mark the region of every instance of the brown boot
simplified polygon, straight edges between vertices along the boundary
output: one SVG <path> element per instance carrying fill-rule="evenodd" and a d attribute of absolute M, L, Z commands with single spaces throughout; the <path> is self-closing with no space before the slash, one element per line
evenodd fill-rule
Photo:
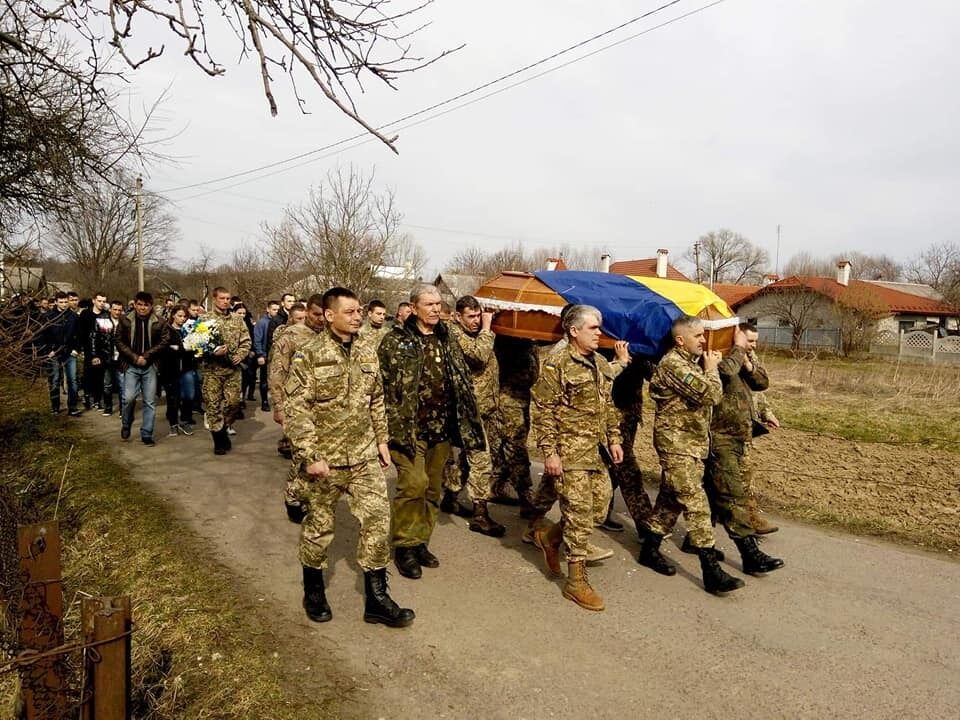
<path fill-rule="evenodd" d="M 474 501 L 473 513 L 468 525 L 470 530 L 476 532 L 492 537 L 501 537 L 505 534 L 506 528 L 492 519 L 488 514 L 487 503 L 484 501 Z"/>
<path fill-rule="evenodd" d="M 562 592 L 563 596 L 585 609 L 593 611 L 601 611 L 605 609 L 604 601 L 589 584 L 585 561 L 568 562 L 568 577 Z"/>
<path fill-rule="evenodd" d="M 768 521 L 764 518 L 755 497 L 749 496 L 747 502 L 748 518 L 751 525 L 756 533 L 762 535 L 777 532 L 779 528 Z"/>
<path fill-rule="evenodd" d="M 562 570 L 560 562 L 560 548 L 562 541 L 562 529 L 560 523 L 554 523 L 535 528 L 533 534 L 534 540 L 534 544 L 542 550 L 547 567 L 555 575 L 562 576 Z"/>

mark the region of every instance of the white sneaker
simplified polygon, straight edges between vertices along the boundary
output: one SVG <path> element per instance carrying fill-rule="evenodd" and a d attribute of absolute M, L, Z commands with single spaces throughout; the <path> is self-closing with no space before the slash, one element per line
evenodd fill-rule
<path fill-rule="evenodd" d="M 227 426 L 227 434 L 233 436 L 237 434 L 235 429 L 231 426 Z"/>
<path fill-rule="evenodd" d="M 176 437 L 178 434 L 178 426 L 176 425 L 171 425 L 168 433 L 168 437 Z"/>

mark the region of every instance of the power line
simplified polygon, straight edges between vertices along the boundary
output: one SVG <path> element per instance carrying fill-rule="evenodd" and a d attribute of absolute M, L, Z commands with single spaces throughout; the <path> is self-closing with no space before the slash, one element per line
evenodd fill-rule
<path fill-rule="evenodd" d="M 169 192 L 202 186 L 253 173 L 315 154 L 354 140 L 358 142 L 326 154 L 304 160 L 299 163 L 287 166 L 219 188 L 215 188 L 180 199 L 178 203 L 202 197 L 287 172 L 358 147 L 375 140 L 370 134 L 362 133 L 309 152 L 264 166 L 221 178 L 157 192 Z M 488 98 L 532 81 L 657 30 L 721 4 L 727 0 L 714 0 L 714 1 L 669 20 L 609 44 L 591 52 L 494 91 L 395 129 L 399 131 L 409 129 L 469 106 Z M 402 120 L 402 119 L 376 129 L 382 130 Z M 437 108 L 454 100 L 450 100 L 432 106 Z M 422 114 L 425 110 L 406 116 L 408 118 Z M 661 8 L 646 14 L 647 17 Z M 464 93 L 457 97 L 462 97 L 470 93 Z M 675 4 L 677 0 L 663 7 Z M 487 86 L 499 81 L 491 81 Z"/>
<path fill-rule="evenodd" d="M 628 20 L 529 64 L 439 102 L 399 118 L 375 129 L 382 131 L 482 91 L 492 86 L 533 69 L 654 15 L 681 2 L 683 0 L 673 0 Z M 368 137 L 368 132 L 355 135 L 309 151 L 267 164 L 206 181 L 166 189 L 158 192 L 166 193 L 195 188 L 222 182 L 276 167 L 320 153 L 324 152 L 361 138 Z M 712 5 L 723 1 L 719 0 Z"/>

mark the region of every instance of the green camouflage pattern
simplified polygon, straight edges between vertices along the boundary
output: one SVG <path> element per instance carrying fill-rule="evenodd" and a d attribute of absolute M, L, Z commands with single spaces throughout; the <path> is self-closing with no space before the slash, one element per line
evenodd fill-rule
<path fill-rule="evenodd" d="M 706 458 L 709 450 L 709 432 L 713 406 L 722 400 L 723 388 L 718 370 L 704 372 L 690 353 L 680 348 L 674 348 L 667 353 L 658 364 L 650 381 L 649 394 L 656 404 L 656 411 L 653 436 L 655 448 L 659 454 L 685 455 L 702 460 Z"/>
<path fill-rule="evenodd" d="M 746 489 L 743 482 L 743 465 L 748 443 L 742 439 L 721 434 L 713 434 L 710 452 L 707 460 L 704 481 L 718 522 L 722 523 L 731 537 L 738 538 L 747 537 L 756 534 L 748 514 Z"/>
<path fill-rule="evenodd" d="M 683 512 L 692 545 L 696 547 L 714 547 L 714 540 L 709 502 L 703 488 L 704 469 L 703 460 L 688 454 L 674 454 L 659 452 L 659 458 L 662 471 L 660 488 L 651 520 L 647 524 L 648 529 L 660 536 L 665 536 L 671 533 L 679 512 Z"/>
<path fill-rule="evenodd" d="M 241 403 L 242 378 L 240 369 L 212 363 L 205 363 L 202 374 L 201 391 L 204 407 L 205 427 L 212 432 L 217 432 L 230 425 L 237 416 Z"/>
<path fill-rule="evenodd" d="M 556 487 L 560 503 L 563 540 L 566 545 L 567 562 L 578 562 L 586 560 L 590 540 L 595 526 L 605 519 L 611 494 L 611 488 L 605 472 L 593 470 L 569 470 L 565 469 L 563 475 L 555 479 Z"/>
<path fill-rule="evenodd" d="M 308 342 L 316 337 L 317 331 L 304 324 L 282 325 L 274 333 L 269 355 L 268 378 L 268 393 L 275 410 L 282 411 L 285 398 L 284 389 L 289 373 L 293 355 Z"/>
<path fill-rule="evenodd" d="M 451 323 L 450 328 L 451 334 L 460 346 L 468 365 L 479 412 L 483 418 L 496 414 L 499 404 L 499 367 L 494 351 L 495 336 L 493 332 L 481 329 L 477 334 L 469 333 L 457 323 Z"/>
<path fill-rule="evenodd" d="M 493 461 L 497 471 L 495 486 L 513 485 L 518 495 L 528 494 L 531 487 L 531 465 L 527 444 L 530 426 L 530 404 L 529 390 L 525 399 L 508 392 L 501 392 L 499 400 L 498 429 L 496 437 L 489 437 Z"/>
<path fill-rule="evenodd" d="M 532 393 L 531 427 L 537 445 L 545 457 L 555 454 L 560 456 L 564 470 L 604 470 L 605 466 L 600 454 L 599 446 L 621 443 L 620 412 L 611 401 L 611 387 L 614 377 L 614 372 L 607 361 L 596 352 L 587 358 L 573 348 L 568 346 L 548 355 Z"/>
<path fill-rule="evenodd" d="M 648 522 L 653 514 L 653 507 L 644 487 L 642 472 L 639 466 L 634 449 L 638 428 L 642 423 L 640 403 L 634 403 L 626 409 L 621 409 L 622 417 L 620 428 L 624 455 L 622 463 L 616 465 L 610 464 L 609 471 L 613 487 L 619 487 L 628 510 L 637 527 Z"/>
<path fill-rule="evenodd" d="M 711 423 L 711 432 L 746 441 L 752 437 L 752 425 L 755 414 L 754 392 L 762 392 L 768 388 L 769 380 L 766 371 L 759 365 L 754 365 L 752 372 L 747 369 L 743 361 L 749 356 L 744 349 L 734 346 L 720 363 L 718 368 L 723 387 L 723 394 L 720 403 L 714 408 Z"/>
<path fill-rule="evenodd" d="M 421 336 L 421 341 L 424 361 L 421 367 L 420 383 L 418 389 L 417 420 L 418 439 L 425 439 L 429 444 L 450 440 L 451 428 L 451 414 L 448 399 L 452 396 L 445 365 L 443 344 L 436 334 Z"/>
<path fill-rule="evenodd" d="M 346 496 L 349 509 L 360 525 L 356 559 L 361 568 L 366 571 L 384 568 L 388 564 L 390 555 L 390 508 L 384 475 L 377 461 L 371 460 L 348 467 L 333 468 L 327 478 L 313 479 L 305 486 L 307 511 L 302 523 L 298 557 L 302 565 L 323 570 L 328 567 L 328 549 L 334 537 L 336 506 L 341 496 Z"/>
<path fill-rule="evenodd" d="M 307 466 L 322 459 L 331 467 L 350 467 L 378 458 L 377 445 L 389 442 L 378 359 L 374 347 L 362 337 L 348 344 L 342 343 L 329 329 L 319 333 L 293 354 L 289 375 L 285 384 L 284 430 L 291 442 L 295 461 Z"/>

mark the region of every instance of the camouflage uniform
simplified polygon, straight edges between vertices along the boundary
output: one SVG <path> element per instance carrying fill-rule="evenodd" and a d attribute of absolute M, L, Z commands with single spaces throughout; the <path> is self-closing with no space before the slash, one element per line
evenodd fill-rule
<path fill-rule="evenodd" d="M 317 337 L 317 331 L 304 324 L 282 325 L 274 334 L 269 356 L 268 378 L 269 396 L 273 401 L 273 410 L 283 412 L 285 400 L 285 385 L 289 375 L 293 357 L 295 352 Z M 304 506 L 305 484 L 308 480 L 303 474 L 301 465 L 294 460 L 288 473 L 284 493 L 285 503 L 290 506 Z"/>
<path fill-rule="evenodd" d="M 436 523 L 441 493 L 443 467 L 452 444 L 467 452 L 485 449 L 484 435 L 468 366 L 460 346 L 450 335 L 449 324 L 441 321 L 430 335 L 423 335 L 416 324 L 416 316 L 411 316 L 404 324 L 395 324 L 381 342 L 378 349 L 389 430 L 391 456 L 397 470 L 396 493 L 393 500 L 393 544 L 397 547 L 410 547 L 428 543 Z"/>
<path fill-rule="evenodd" d="M 614 371 L 606 360 L 596 352 L 584 357 L 572 346 L 566 346 L 549 356 L 532 391 L 533 401 L 531 427 L 537 443 L 545 458 L 555 454 L 560 456 L 564 474 L 553 480 L 560 500 L 563 539 L 567 546 L 567 561 L 572 562 L 586 561 L 588 543 L 594 527 L 605 518 L 610 497 L 610 486 L 605 476 L 605 466 L 600 454 L 599 446 L 622 443 L 619 427 L 620 413 L 612 403 L 611 393 Z"/>
<path fill-rule="evenodd" d="M 390 326 L 385 322 L 380 328 L 375 328 L 370 324 L 365 322 L 360 329 L 360 335 L 368 339 L 371 343 L 373 347 L 377 348 L 382 340 L 390 330 Z"/>
<path fill-rule="evenodd" d="M 621 410 L 622 416 L 620 428 L 623 439 L 623 462 L 617 465 L 611 465 L 609 470 L 613 488 L 619 487 L 628 510 L 638 529 L 649 521 L 653 512 L 653 507 L 644 487 L 642 472 L 638 464 L 635 452 L 636 433 L 642 424 L 642 393 L 644 379 L 650 380 L 651 374 L 650 362 L 638 357 L 614 381 L 612 394 L 615 405 Z"/>
<path fill-rule="evenodd" d="M 764 391 L 769 385 L 767 374 L 761 366 L 756 365 L 749 372 L 743 364 L 748 354 L 743 348 L 734 347 L 720 363 L 719 371 L 723 386 L 723 398 L 714 410 L 711 425 L 711 446 L 706 466 L 705 481 L 717 519 L 723 524 L 732 538 L 755 535 L 748 513 L 742 469 L 751 437 L 754 408 L 753 391 Z"/>
<path fill-rule="evenodd" d="M 485 436 L 486 449 L 461 452 L 455 461 L 451 455 L 444 467 L 444 488 L 456 493 L 460 491 L 465 477 L 470 501 L 489 500 L 492 493 L 493 468 L 490 448 L 498 447 L 499 421 L 498 415 L 499 375 L 497 360 L 493 352 L 495 337 L 491 330 L 481 330 L 476 334 L 467 333 L 459 324 L 452 323 L 450 327 L 451 335 L 458 343 L 463 352 L 470 370 L 475 395 Z"/>
<path fill-rule="evenodd" d="M 537 379 L 539 367 L 535 347 L 532 341 L 497 335 L 494 348 L 499 367 L 499 393 L 498 436 L 491 445 L 491 455 L 497 470 L 495 478 L 494 494 L 503 494 L 502 489 L 508 484 L 513 485 L 519 497 L 526 496 L 531 492 L 530 460 L 527 446 L 530 424 L 530 391 Z"/>
<path fill-rule="evenodd" d="M 346 493 L 351 512 L 361 522 L 356 561 L 365 571 L 386 568 L 389 557 L 390 510 L 385 478 L 378 462 L 378 444 L 386 444 L 388 439 L 383 394 L 375 346 L 361 338 L 345 344 L 328 330 L 318 334 L 293 355 L 289 376 L 285 384 L 285 429 L 294 449 L 294 459 L 304 467 L 323 459 L 329 467 L 330 475 L 325 478 L 310 478 L 306 488 L 308 509 L 302 524 L 299 554 L 301 565 L 322 569 L 328 567 L 327 550 L 333 539 L 336 503 Z"/>
<path fill-rule="evenodd" d="M 210 312 L 217 320 L 227 353 L 221 358 L 206 355 L 202 360 L 202 377 L 201 390 L 205 413 L 205 427 L 212 432 L 218 432 L 233 421 L 240 407 L 241 401 L 241 370 L 238 364 L 246 358 L 251 348 L 252 340 L 244 322 L 238 315 L 221 312 L 215 308 Z"/>
<path fill-rule="evenodd" d="M 660 536 L 670 533 L 680 510 L 685 514 L 691 544 L 696 547 L 714 547 L 709 504 L 703 489 L 704 462 L 709 452 L 709 430 L 713 406 L 721 401 L 723 390 L 718 370 L 705 372 L 697 363 L 695 357 L 682 348 L 674 348 L 661 359 L 651 379 L 649 393 L 657 405 L 654 429 L 654 446 L 658 453 L 662 472 L 660 489 L 651 520 L 646 524 L 649 530 Z"/>

